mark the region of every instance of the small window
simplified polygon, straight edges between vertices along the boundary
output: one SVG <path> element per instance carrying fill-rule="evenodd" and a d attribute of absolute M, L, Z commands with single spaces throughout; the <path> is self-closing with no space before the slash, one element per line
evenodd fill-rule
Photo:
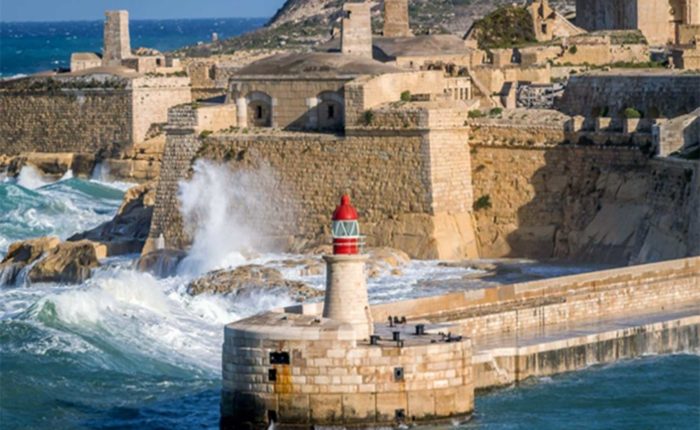
<path fill-rule="evenodd" d="M 288 352 L 281 352 L 277 353 L 275 352 L 271 352 L 269 357 L 270 359 L 270 364 L 275 365 L 289 365 L 290 363 L 290 357 Z"/>
<path fill-rule="evenodd" d="M 328 112 L 327 110 L 328 115 L 328 119 L 334 119 L 335 117 L 335 106 L 333 105 L 328 105 Z"/>
<path fill-rule="evenodd" d="M 256 118 L 258 119 L 262 119 L 263 117 L 263 110 L 262 106 L 257 106 L 256 109 Z"/>

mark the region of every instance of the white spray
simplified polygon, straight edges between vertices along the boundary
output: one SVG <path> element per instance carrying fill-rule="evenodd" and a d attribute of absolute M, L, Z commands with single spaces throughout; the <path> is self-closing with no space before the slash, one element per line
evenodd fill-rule
<path fill-rule="evenodd" d="M 179 196 L 185 227 L 194 239 L 190 252 L 179 268 L 180 273 L 194 275 L 213 270 L 238 266 L 246 262 L 246 255 L 265 249 L 265 223 L 261 215 L 267 213 L 278 182 L 269 168 L 263 168 L 253 171 L 232 171 L 225 165 L 199 160 L 194 167 L 194 175 L 191 180 L 180 184 Z"/>

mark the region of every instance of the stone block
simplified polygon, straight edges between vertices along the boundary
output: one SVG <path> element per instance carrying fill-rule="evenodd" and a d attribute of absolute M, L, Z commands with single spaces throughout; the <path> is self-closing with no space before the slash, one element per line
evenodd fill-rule
<path fill-rule="evenodd" d="M 376 421 L 376 395 L 373 393 L 361 393 L 359 394 L 346 394 L 342 396 L 344 419 L 344 423 L 370 423 Z"/>
<path fill-rule="evenodd" d="M 316 424 L 338 424 L 343 422 L 342 399 L 342 394 L 319 394 L 319 395 L 310 395 L 310 414 L 312 422 Z"/>

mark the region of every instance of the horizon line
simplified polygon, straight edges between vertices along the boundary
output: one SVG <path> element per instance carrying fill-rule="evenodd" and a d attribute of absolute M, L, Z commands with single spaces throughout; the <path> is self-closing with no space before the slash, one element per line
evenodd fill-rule
<path fill-rule="evenodd" d="M 243 16 L 235 17 L 212 17 L 186 18 L 132 18 L 130 15 L 129 22 L 146 21 L 167 21 L 190 20 L 214 20 L 219 19 L 223 20 L 230 19 L 260 20 L 265 19 L 269 20 L 271 17 L 260 16 L 258 17 L 247 17 Z M 0 20 L 0 24 L 25 24 L 33 23 L 31 24 L 44 23 L 64 23 L 87 22 L 101 22 L 105 19 L 77 19 L 55 20 Z"/>

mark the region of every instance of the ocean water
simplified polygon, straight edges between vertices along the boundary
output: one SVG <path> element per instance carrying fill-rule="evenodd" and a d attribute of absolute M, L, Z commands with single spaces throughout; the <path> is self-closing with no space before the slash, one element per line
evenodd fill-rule
<path fill-rule="evenodd" d="M 219 417 L 220 356 L 224 324 L 275 307 L 293 303 L 283 292 L 254 293 L 234 299 L 211 295 L 192 297 L 185 292 L 186 284 L 205 269 L 255 262 L 284 268 L 283 260 L 301 256 L 262 254 L 244 257 L 242 250 L 255 240 L 244 219 L 237 223 L 225 223 L 234 202 L 246 202 L 244 190 L 252 190 L 248 200 L 265 191 L 253 184 L 260 183 L 258 174 L 245 178 L 227 173 L 216 166 L 198 165 L 192 181 L 181 186 L 181 198 L 186 199 L 211 192 L 214 182 L 226 187 L 218 198 L 200 202 L 196 214 L 204 225 L 195 234 L 207 239 L 217 228 L 228 240 L 198 247 L 195 253 L 217 263 L 214 267 L 191 265 L 177 275 L 163 280 L 132 270 L 136 255 L 110 259 L 85 283 L 76 287 L 51 284 L 0 286 L 0 428 L 5 429 L 216 429 Z M 475 417 L 458 429 L 697 429 L 700 422 L 700 357 L 693 354 L 649 357 L 550 378 L 532 379 L 517 387 L 492 391 L 477 397 Z M 127 185 L 66 177 L 53 183 L 28 169 L 17 179 L 0 182 L 0 243 L 49 234 L 65 237 L 110 218 L 116 211 Z M 369 282 L 370 297 L 373 303 L 440 293 L 439 281 L 460 278 L 471 270 L 440 267 L 437 262 L 412 262 L 400 277 L 384 273 Z M 323 289 L 322 276 L 302 276 L 299 269 L 286 267 L 284 274 Z M 541 266 L 536 270 L 552 274 L 567 273 L 572 268 Z M 425 289 L 419 282 L 426 279 L 437 281 Z"/>
<path fill-rule="evenodd" d="M 101 52 L 103 44 L 103 21 L 80 21 L 78 22 L 30 22 L 24 23 L 0 22 L 0 78 L 33 73 L 60 68 L 70 68 L 70 56 L 72 52 Z M 220 38 L 231 37 L 261 27 L 267 20 L 263 18 L 222 18 L 218 19 L 174 20 L 131 20 L 130 27 L 132 48 L 145 47 L 168 51 L 200 42 L 210 42 L 212 33 L 217 32 Z"/>

